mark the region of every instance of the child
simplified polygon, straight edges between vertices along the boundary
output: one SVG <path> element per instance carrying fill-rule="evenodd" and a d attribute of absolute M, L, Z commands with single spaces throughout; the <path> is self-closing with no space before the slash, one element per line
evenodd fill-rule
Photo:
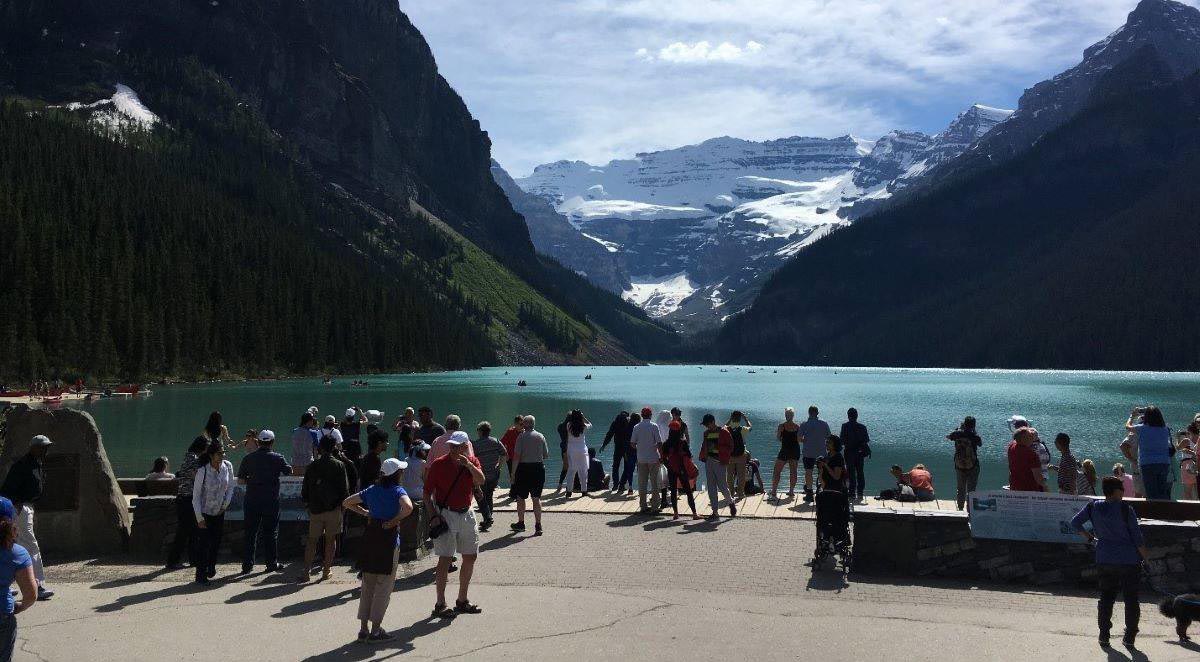
<path fill-rule="evenodd" d="M 1097 472 L 1093 461 L 1089 459 L 1084 459 L 1081 464 L 1083 472 L 1083 483 L 1077 493 L 1095 496 L 1096 492 Z"/>
<path fill-rule="evenodd" d="M 1197 449 L 1196 440 L 1198 432 L 1193 432 L 1195 421 L 1186 432 L 1179 432 L 1176 446 L 1179 458 L 1181 480 L 1183 484 L 1183 491 L 1182 500 L 1197 500 L 1197 461 L 1196 453 Z"/>
<path fill-rule="evenodd" d="M 1180 642 L 1186 643 L 1191 641 L 1187 634 L 1187 630 L 1192 621 L 1200 618 L 1200 594 L 1184 594 L 1177 596 L 1167 596 L 1159 603 L 1159 610 L 1165 617 L 1176 619 L 1176 632 Z"/>
<path fill-rule="evenodd" d="M 1132 476 L 1126 473 L 1122 463 L 1116 463 L 1113 467 L 1113 475 L 1121 479 L 1124 487 L 1124 491 L 1128 494 L 1133 494 L 1133 480 Z"/>

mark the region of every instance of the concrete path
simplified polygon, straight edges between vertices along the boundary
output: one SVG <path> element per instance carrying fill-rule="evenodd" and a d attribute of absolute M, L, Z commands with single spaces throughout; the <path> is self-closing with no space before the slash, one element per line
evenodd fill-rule
<path fill-rule="evenodd" d="M 395 642 L 376 646 L 352 642 L 356 629 L 357 583 L 344 567 L 336 570 L 333 580 L 301 586 L 262 573 L 201 588 L 187 582 L 187 572 L 168 573 L 149 567 L 88 562 L 53 566 L 48 572 L 59 595 L 20 617 L 17 660 L 407 660 L 723 660 L 1130 660 L 1200 660 L 1200 646 L 1173 643 L 1172 626 L 1146 602 L 1138 653 L 1100 650 L 1095 641 L 1094 599 L 1085 592 L 1054 594 L 994 586 L 872 578 L 809 570 L 813 528 L 810 522 L 748 519 L 697 524 L 607 515 L 556 515 L 547 517 L 544 537 L 487 534 L 471 596 L 485 613 L 442 622 L 427 619 L 433 600 L 431 559 L 404 566 L 384 625 L 398 635 Z M 512 516 L 503 516 L 496 528 L 506 527 Z M 237 568 L 223 565 L 221 578 Z"/>

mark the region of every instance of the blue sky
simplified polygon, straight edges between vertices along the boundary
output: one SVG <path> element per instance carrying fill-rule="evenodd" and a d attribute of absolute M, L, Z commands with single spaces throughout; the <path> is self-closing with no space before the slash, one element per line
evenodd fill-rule
<path fill-rule="evenodd" d="M 757 140 L 795 135 L 877 137 L 894 128 L 937 132 L 972 102 L 1014 109 L 1022 90 L 1079 62 L 1083 49 L 1122 25 L 1135 0 L 399 0 L 400 6 L 429 41 L 440 69 L 492 137 L 494 156 L 515 176 L 527 175 L 538 163 L 575 158 L 598 164 L 637 153 L 692 144 L 721 134 Z"/>

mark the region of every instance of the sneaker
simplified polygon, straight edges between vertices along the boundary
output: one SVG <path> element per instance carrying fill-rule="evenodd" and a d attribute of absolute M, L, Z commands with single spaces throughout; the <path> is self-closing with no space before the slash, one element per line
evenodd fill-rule
<path fill-rule="evenodd" d="M 56 592 L 49 590 L 42 586 L 39 586 L 37 590 L 37 601 L 44 601 L 48 600 L 54 596 Z"/>
<path fill-rule="evenodd" d="M 240 575 L 247 575 L 253 573 L 253 566 L 244 564 L 241 569 Z"/>
<path fill-rule="evenodd" d="M 277 563 L 270 563 L 265 566 L 265 572 L 272 573 L 277 572 L 281 570 L 281 566 Z"/>
<path fill-rule="evenodd" d="M 364 642 L 368 640 L 370 633 L 366 630 L 359 630 L 357 637 L 358 642 Z"/>
<path fill-rule="evenodd" d="M 541 536 L 543 533 L 543 529 L 541 524 L 535 524 L 535 530 L 534 535 L 537 536 Z"/>
<path fill-rule="evenodd" d="M 567 491 L 564 498 L 569 499 L 572 497 L 572 492 L 568 491 Z"/>
<path fill-rule="evenodd" d="M 322 570 L 321 579 L 324 580 L 329 580 L 331 577 L 331 568 L 325 568 Z"/>
<path fill-rule="evenodd" d="M 216 576 L 216 566 L 210 566 L 206 572 L 206 576 L 210 579 Z"/>
<path fill-rule="evenodd" d="M 523 523 L 517 522 L 510 525 L 510 528 L 515 532 L 523 532 L 526 530 L 526 526 Z"/>
<path fill-rule="evenodd" d="M 737 510 L 735 505 L 734 504 L 730 504 L 731 517 L 736 517 L 737 513 Z"/>
<path fill-rule="evenodd" d="M 376 642 L 382 642 L 394 640 L 396 636 L 381 629 L 369 635 L 368 640 L 373 643 Z"/>

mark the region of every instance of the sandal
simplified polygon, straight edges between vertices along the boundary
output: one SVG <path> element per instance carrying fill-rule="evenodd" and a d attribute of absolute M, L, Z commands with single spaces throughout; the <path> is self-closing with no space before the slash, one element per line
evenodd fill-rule
<path fill-rule="evenodd" d="M 481 608 L 467 601 L 456 601 L 456 604 L 453 610 L 458 613 L 469 614 L 478 614 L 482 612 Z"/>
<path fill-rule="evenodd" d="M 455 610 L 452 609 L 443 604 L 435 606 L 431 614 L 431 618 L 439 618 L 446 619 L 453 618 L 456 614 Z"/>

